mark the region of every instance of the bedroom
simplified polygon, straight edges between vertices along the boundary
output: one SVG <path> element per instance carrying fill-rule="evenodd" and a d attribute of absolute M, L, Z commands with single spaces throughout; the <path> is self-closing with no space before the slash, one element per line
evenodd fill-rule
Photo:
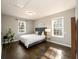
<path fill-rule="evenodd" d="M 1 3 L 1 34 L 2 40 L 1 38 L 2 50 L 2 59 L 68 59 L 72 58 L 74 59 L 74 56 L 71 57 L 72 52 L 70 52 L 72 47 L 72 41 L 71 42 L 73 36 L 72 29 L 74 26 L 72 27 L 72 20 L 70 19 L 74 19 L 75 16 L 75 24 L 77 20 L 77 7 L 76 2 L 78 1 L 72 0 L 58 0 L 60 1 L 52 0 L 21 0 L 2 0 Z M 74 43 L 75 41 L 73 42 Z M 75 47 L 76 49 L 76 46 Z"/>

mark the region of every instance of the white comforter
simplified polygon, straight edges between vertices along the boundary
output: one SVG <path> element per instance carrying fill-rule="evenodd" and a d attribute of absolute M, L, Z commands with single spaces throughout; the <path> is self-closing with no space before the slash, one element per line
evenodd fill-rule
<path fill-rule="evenodd" d="M 26 35 L 21 35 L 20 38 L 21 42 L 23 42 L 28 49 L 28 45 L 41 40 L 45 39 L 45 35 L 41 35 L 33 34 L 28 34 Z"/>

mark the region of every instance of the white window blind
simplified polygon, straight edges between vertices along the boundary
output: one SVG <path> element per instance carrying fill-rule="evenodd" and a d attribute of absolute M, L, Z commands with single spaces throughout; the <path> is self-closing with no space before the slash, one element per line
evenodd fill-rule
<path fill-rule="evenodd" d="M 52 36 L 59 37 L 64 37 L 64 17 L 60 17 L 60 18 L 53 19 L 52 22 Z"/>
<path fill-rule="evenodd" d="M 26 22 L 21 20 L 18 20 L 18 32 L 21 33 L 25 33 L 26 31 Z"/>

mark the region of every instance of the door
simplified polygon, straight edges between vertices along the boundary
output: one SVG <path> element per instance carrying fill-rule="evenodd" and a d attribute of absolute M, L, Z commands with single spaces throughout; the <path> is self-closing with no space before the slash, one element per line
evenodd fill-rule
<path fill-rule="evenodd" d="M 76 43 L 77 39 L 77 26 L 76 22 L 77 24 L 75 17 L 72 17 L 71 20 L 71 59 L 76 59 L 76 49 L 77 51 L 76 47 L 77 49 L 77 43 L 76 45 L 77 41 Z"/>

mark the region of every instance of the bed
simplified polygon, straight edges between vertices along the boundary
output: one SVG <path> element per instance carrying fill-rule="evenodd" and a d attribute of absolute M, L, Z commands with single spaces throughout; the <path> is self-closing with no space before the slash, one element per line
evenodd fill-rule
<path fill-rule="evenodd" d="M 44 28 L 35 28 L 35 32 L 39 32 L 34 34 L 29 34 L 21 35 L 20 38 L 20 42 L 24 44 L 26 47 L 27 48 L 28 48 L 43 41 L 45 41 L 46 35 L 45 29 L 47 28 L 43 27 Z"/>

